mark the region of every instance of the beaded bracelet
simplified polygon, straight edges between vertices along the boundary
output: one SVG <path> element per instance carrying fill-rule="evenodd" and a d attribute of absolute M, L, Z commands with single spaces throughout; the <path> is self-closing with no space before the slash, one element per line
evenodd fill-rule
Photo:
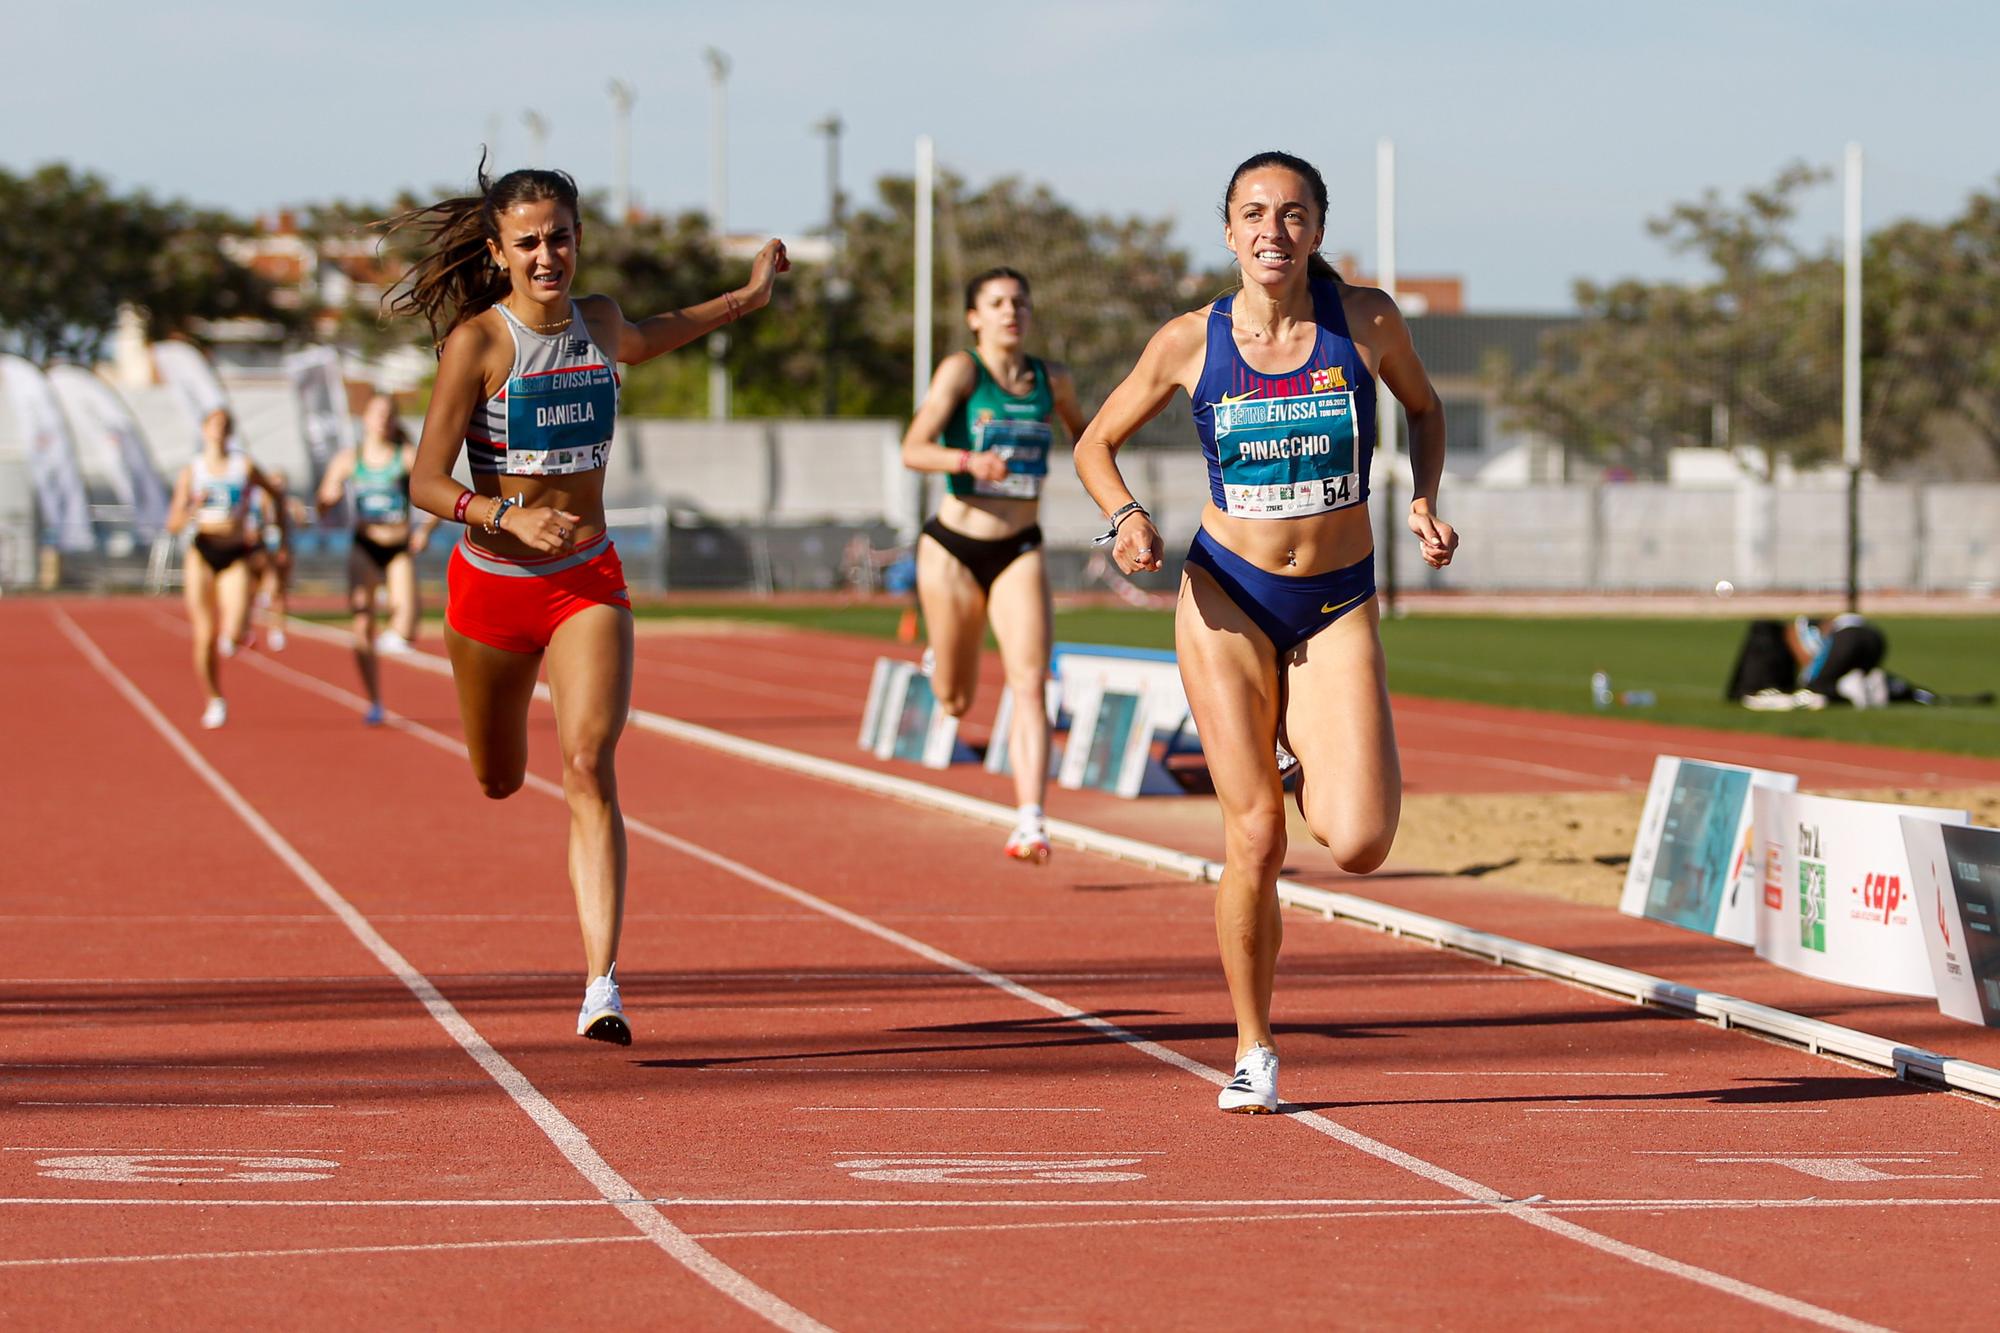
<path fill-rule="evenodd" d="M 501 530 L 501 521 L 504 514 L 510 507 L 514 507 L 519 503 L 516 497 L 509 496 L 499 500 L 488 516 L 484 525 L 485 531 L 491 534 L 498 534 Z"/>

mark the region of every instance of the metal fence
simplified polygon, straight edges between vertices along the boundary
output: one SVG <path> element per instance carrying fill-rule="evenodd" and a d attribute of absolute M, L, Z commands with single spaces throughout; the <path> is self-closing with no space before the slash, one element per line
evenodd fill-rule
<path fill-rule="evenodd" d="M 1639 594 L 1706 591 L 1725 579 L 1742 591 L 1835 591 L 1845 586 L 1845 495 L 1838 487 L 1695 489 L 1647 482 L 1568 486 L 1484 487 L 1447 481 L 1441 509 L 1463 534 L 1462 558 L 1447 571 L 1429 571 L 1411 555 L 1398 563 L 1404 588 Z M 901 487 L 879 439 L 864 442 L 845 463 L 816 451 L 805 476 L 784 476 L 780 450 L 761 457 L 757 488 L 725 469 L 679 471 L 655 457 L 646 465 L 649 480 L 693 482 L 692 490 L 615 508 L 608 515 L 631 585 L 640 591 L 754 593 L 869 591 L 895 586 L 916 514 L 915 490 Z M 1862 494 L 1861 580 L 1865 590 L 1986 596 L 2000 590 L 2000 485 L 1868 483 Z M 181 560 L 172 542 L 152 549 L 135 541 L 116 506 L 97 506 L 97 550 L 57 557 L 39 541 L 30 518 L 0 519 L 0 588 L 157 589 L 177 585 Z M 1123 461 L 1134 490 L 1152 506 L 1171 553 L 1179 553 L 1193 534 L 1205 493 L 1199 456 L 1186 450 L 1132 451 Z M 1102 590 L 1117 582 L 1090 560 L 1102 517 L 1074 484 L 1059 478 L 1045 498 L 1043 516 L 1052 581 L 1061 590 Z M 342 582 L 349 543 L 346 531 L 309 527 L 294 535 L 295 578 L 303 585 Z M 442 579 L 448 539 L 423 554 L 420 575 Z M 1377 539 L 1408 540 L 1384 512 L 1379 492 L 1374 502 Z M 1161 592 L 1176 582 L 1172 563 L 1139 586 Z M 842 503 L 814 516 L 814 484 Z"/>

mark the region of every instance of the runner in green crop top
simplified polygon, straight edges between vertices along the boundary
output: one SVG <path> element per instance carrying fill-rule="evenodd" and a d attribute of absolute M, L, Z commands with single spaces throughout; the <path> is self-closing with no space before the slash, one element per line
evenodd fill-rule
<path fill-rule="evenodd" d="M 362 414 L 364 436 L 359 446 L 336 453 L 322 478 L 316 498 L 322 514 L 351 498 L 354 524 L 348 562 L 349 605 L 357 666 L 371 702 L 363 720 L 377 726 L 386 717 L 381 700 L 378 652 L 407 653 L 416 635 L 420 612 L 415 563 L 439 520 L 427 513 L 414 521 L 408 494 L 408 478 L 415 453 L 388 394 L 376 394 Z M 376 593 L 385 583 L 389 597 L 389 629 L 376 633 Z"/>
<path fill-rule="evenodd" d="M 1015 704 L 1007 740 L 1020 817 L 1004 849 L 1014 859 L 1041 863 L 1050 855 L 1041 809 L 1047 769 L 1048 727 L 1043 700 L 1052 639 L 1050 595 L 1036 514 L 1058 418 L 1072 441 L 1086 426 L 1073 381 L 1065 368 L 1028 356 L 1024 349 L 1031 311 L 1028 280 L 1015 270 L 995 267 L 973 278 L 966 289 L 966 318 L 977 348 L 945 357 L 903 441 L 903 463 L 914 470 L 946 473 L 946 496 L 917 543 L 917 584 L 928 635 L 933 690 L 947 713 L 961 717 L 973 702 L 984 630 L 990 618 Z"/>

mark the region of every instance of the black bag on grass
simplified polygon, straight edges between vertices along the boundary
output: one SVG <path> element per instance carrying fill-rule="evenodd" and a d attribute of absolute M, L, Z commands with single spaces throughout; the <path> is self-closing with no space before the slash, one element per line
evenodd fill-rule
<path fill-rule="evenodd" d="M 1766 689 L 1789 692 L 1796 688 L 1797 667 L 1786 640 L 1784 621 L 1762 619 L 1749 622 L 1724 698 L 1734 701 Z"/>

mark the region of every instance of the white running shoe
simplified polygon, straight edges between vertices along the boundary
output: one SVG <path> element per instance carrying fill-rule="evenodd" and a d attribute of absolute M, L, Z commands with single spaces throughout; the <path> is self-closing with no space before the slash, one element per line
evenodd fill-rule
<path fill-rule="evenodd" d="M 1869 705 L 1866 690 L 1865 673 L 1857 669 L 1844 674 L 1835 684 L 1836 693 L 1857 709 L 1866 709 Z"/>
<path fill-rule="evenodd" d="M 625 1046 L 631 1045 L 632 1035 L 623 1010 L 618 986 L 614 978 L 615 964 L 606 974 L 589 981 L 576 1028 L 578 1035 L 593 1040 Z"/>
<path fill-rule="evenodd" d="M 285 650 L 287 639 L 285 632 L 282 628 L 275 626 L 269 629 L 266 639 L 268 650 L 272 652 L 281 652 Z"/>
<path fill-rule="evenodd" d="M 239 645 L 227 635 L 218 637 L 217 650 L 220 656 L 225 659 L 232 658 L 236 655 Z"/>
<path fill-rule="evenodd" d="M 379 653 L 398 655 L 410 652 L 413 648 L 408 640 L 396 632 L 385 630 L 376 636 L 375 647 Z"/>
<path fill-rule="evenodd" d="M 217 697 L 209 700 L 201 716 L 200 723 L 202 728 L 210 730 L 218 729 L 224 726 L 227 720 L 227 705 L 224 699 Z"/>
<path fill-rule="evenodd" d="M 1020 822 L 1009 834 L 1004 847 L 1004 854 L 1010 858 L 1035 864 L 1046 864 L 1052 853 L 1052 847 L 1041 822 L 1037 820 Z"/>
<path fill-rule="evenodd" d="M 1747 709 L 1758 711 L 1791 711 L 1799 707 L 1792 693 L 1774 688 L 1765 688 L 1754 693 L 1743 696 L 1740 703 Z"/>
<path fill-rule="evenodd" d="M 1238 1061 L 1232 1078 L 1218 1095 L 1218 1108 L 1226 1112 L 1264 1114 L 1276 1112 L 1278 1104 L 1276 1086 L 1279 1061 L 1276 1053 L 1269 1046 L 1256 1045 Z"/>
<path fill-rule="evenodd" d="M 1886 707 L 1891 703 L 1886 673 L 1879 667 L 1868 671 L 1864 678 L 1864 694 L 1869 707 L 1876 708 Z"/>

